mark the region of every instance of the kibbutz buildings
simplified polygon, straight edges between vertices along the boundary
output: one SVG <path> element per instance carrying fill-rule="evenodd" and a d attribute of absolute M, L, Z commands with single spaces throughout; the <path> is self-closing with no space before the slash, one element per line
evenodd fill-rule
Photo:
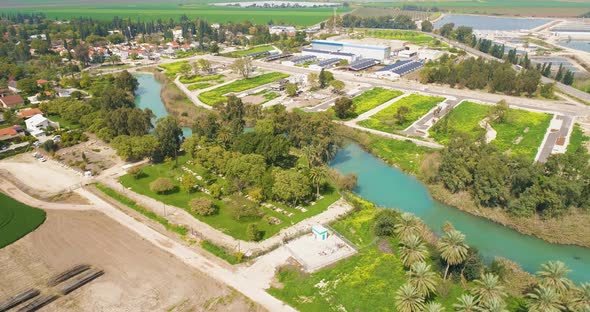
<path fill-rule="evenodd" d="M 351 44 L 349 43 L 323 40 L 312 40 L 310 49 L 303 49 L 303 55 L 311 55 L 315 56 L 319 59 L 339 58 L 346 59 L 350 62 L 353 62 L 359 59 L 375 59 L 381 62 L 383 62 L 391 56 L 391 48 L 386 46 L 366 45 Z"/>

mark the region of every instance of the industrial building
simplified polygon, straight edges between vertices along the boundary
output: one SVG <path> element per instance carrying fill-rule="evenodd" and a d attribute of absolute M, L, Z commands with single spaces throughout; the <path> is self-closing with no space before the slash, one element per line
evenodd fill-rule
<path fill-rule="evenodd" d="M 302 64 L 309 62 L 311 62 L 317 59 L 317 57 L 312 55 L 302 55 L 304 56 L 300 56 L 287 61 L 282 62 L 282 64 L 291 66 L 295 65 Z"/>
<path fill-rule="evenodd" d="M 409 60 L 404 60 L 406 61 L 401 61 L 384 67 L 376 71 L 374 75 L 379 78 L 385 78 L 396 79 L 402 76 L 412 72 L 422 67 L 423 67 L 423 63 L 419 61 Z"/>
<path fill-rule="evenodd" d="M 350 63 L 351 63 L 358 59 L 357 55 L 350 53 L 324 50 L 310 49 L 307 48 L 302 50 L 302 54 L 305 55 L 312 55 L 318 58 L 319 59 L 328 59 L 337 58 L 342 60 L 346 60 Z"/>
<path fill-rule="evenodd" d="M 319 62 L 315 64 L 309 66 L 310 70 L 311 69 L 319 70 L 329 68 L 341 62 L 341 59 L 339 58 L 331 58 Z"/>
<path fill-rule="evenodd" d="M 354 62 L 347 66 L 349 70 L 357 71 L 364 70 L 377 65 L 380 64 L 380 61 L 376 59 L 361 59 L 359 60 Z"/>
<path fill-rule="evenodd" d="M 388 58 L 391 54 L 391 48 L 386 46 L 363 45 L 351 44 L 343 42 L 339 42 L 323 40 L 313 40 L 311 43 L 312 49 L 315 50 L 333 52 L 348 53 L 353 54 L 359 58 L 367 58 L 376 59 L 382 62 Z"/>

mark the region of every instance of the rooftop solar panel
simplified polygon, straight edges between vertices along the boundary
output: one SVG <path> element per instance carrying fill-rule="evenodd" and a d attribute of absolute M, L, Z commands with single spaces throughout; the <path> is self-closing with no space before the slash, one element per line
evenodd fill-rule
<path fill-rule="evenodd" d="M 331 58 L 322 61 L 316 64 L 317 65 L 321 67 L 327 67 L 337 63 L 341 61 L 341 59 L 337 58 Z"/>
<path fill-rule="evenodd" d="M 311 61 L 317 58 L 316 56 L 310 55 L 303 55 L 305 56 L 300 56 L 293 59 L 290 61 L 293 62 L 295 64 L 303 63 L 309 61 Z"/>
<path fill-rule="evenodd" d="M 379 64 L 379 61 L 375 59 L 362 59 L 351 63 L 348 67 L 349 69 L 357 71 L 365 69 L 376 65 Z"/>

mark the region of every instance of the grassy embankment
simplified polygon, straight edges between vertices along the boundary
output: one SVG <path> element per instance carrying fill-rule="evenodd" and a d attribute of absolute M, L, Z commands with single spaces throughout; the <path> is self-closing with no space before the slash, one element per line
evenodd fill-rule
<path fill-rule="evenodd" d="M 272 72 L 246 79 L 238 80 L 203 93 L 199 94 L 199 98 L 204 104 L 213 105 L 224 102 L 226 99 L 224 94 L 240 92 L 255 88 L 289 76 L 289 75 L 277 72 Z"/>
<path fill-rule="evenodd" d="M 291 267 L 286 267 L 279 270 L 278 275 L 278 280 L 283 286 L 279 288 L 270 288 L 269 293 L 302 311 L 365 311 L 369 306 L 371 311 L 395 311 L 394 299 L 396 290 L 407 281 L 406 271 L 399 257 L 397 249 L 399 243 L 396 237 L 379 238 L 374 233 L 374 217 L 381 210 L 373 205 L 358 199 L 352 201 L 362 203 L 362 208 L 343 219 L 332 224 L 333 228 L 353 243 L 359 247 L 359 253 L 332 266 L 312 274 L 307 274 Z M 442 304 L 450 311 L 455 300 L 464 290 L 459 283 L 449 283 L 445 295 L 434 295 L 432 299 Z M 433 258 L 425 260 L 433 266 L 433 272 L 441 269 Z M 439 275 L 437 279 L 439 283 L 442 279 Z"/>
<path fill-rule="evenodd" d="M 231 236 L 238 239 L 247 240 L 246 229 L 249 224 L 256 224 L 263 235 L 263 239 L 270 237 L 284 228 L 324 211 L 341 196 L 335 189 L 331 188 L 323 194 L 324 198 L 316 202 L 314 206 L 302 205 L 308 212 L 302 212 L 290 207 L 276 203 L 272 204 L 294 214 L 290 217 L 267 208 L 261 208 L 264 215 L 271 216 L 281 220 L 281 224 L 270 224 L 263 216 L 244 218 L 237 220 L 233 217 L 232 210 L 245 205 L 256 205 L 242 196 L 231 195 L 220 200 L 213 198 L 209 195 L 202 192 L 187 193 L 179 190 L 180 186 L 177 179 L 185 173 L 179 168 L 185 166 L 200 175 L 205 175 L 206 171 L 202 166 L 188 164 L 188 156 L 180 156 L 179 161 L 179 167 L 175 167 L 173 162 L 149 165 L 143 168 L 144 177 L 137 179 L 129 175 L 121 177 L 120 182 L 126 187 L 140 194 L 146 195 L 163 203 L 183 209 L 194 217 Z M 189 208 L 189 200 L 200 197 L 212 199 L 219 211 L 215 214 L 210 216 L 202 216 L 195 213 Z M 170 178 L 176 186 L 175 190 L 167 194 L 157 194 L 149 189 L 149 183 L 160 177 Z M 227 180 L 216 176 L 213 182 L 227 187 Z"/>
<path fill-rule="evenodd" d="M 25 13 L 42 12 L 50 19 L 69 19 L 75 17 L 88 17 L 101 20 L 111 20 L 116 16 L 123 19 L 129 18 L 133 20 L 159 20 L 178 19 L 185 15 L 191 20 L 198 18 L 205 20 L 210 23 L 223 23 L 248 21 L 254 24 L 268 24 L 271 20 L 276 24 L 286 24 L 300 26 L 310 26 L 323 21 L 333 14 L 333 8 L 246 8 L 226 6 L 216 6 L 194 3 L 182 3 L 160 0 L 161 1 L 138 2 L 131 4 L 107 0 L 100 3 L 75 3 L 61 0 L 55 1 L 49 6 L 46 1 L 20 0 L 17 5 L 0 4 L 3 13 Z M 338 13 L 349 12 L 351 8 L 338 8 Z"/>
<path fill-rule="evenodd" d="M 495 145 L 501 152 L 509 151 L 511 155 L 523 155 L 532 161 L 534 158 L 543 139 L 551 120 L 552 116 L 548 114 L 532 112 L 524 110 L 510 108 L 504 121 L 495 120 L 490 124 L 497 132 L 497 137 L 490 144 Z M 488 116 L 493 108 L 493 106 L 484 105 L 471 102 L 462 102 L 446 116 L 436 123 L 430 130 L 430 136 L 437 141 L 446 145 L 455 133 L 465 133 L 469 135 L 474 139 L 483 135 L 485 130 L 479 126 L 479 122 Z"/>
<path fill-rule="evenodd" d="M 243 50 L 237 50 L 232 52 L 224 53 L 221 55 L 228 57 L 237 58 L 246 56 L 255 53 L 270 51 L 274 49 L 275 48 L 269 45 L 262 45 L 264 46 L 259 46 Z"/>
<path fill-rule="evenodd" d="M 19 202 L 0 192 L 0 249 L 20 239 L 40 226 L 46 220 L 46 214 L 43 210 L 31 207 Z"/>
<path fill-rule="evenodd" d="M 412 94 L 397 101 L 369 118 L 358 123 L 360 125 L 369 128 L 386 132 L 393 133 L 397 131 L 404 130 L 433 108 L 439 103 L 443 101 L 443 97 L 426 96 L 417 94 Z M 398 119 L 397 113 L 400 107 L 406 107 L 409 109 L 408 113 L 403 114 L 403 119 Z"/>

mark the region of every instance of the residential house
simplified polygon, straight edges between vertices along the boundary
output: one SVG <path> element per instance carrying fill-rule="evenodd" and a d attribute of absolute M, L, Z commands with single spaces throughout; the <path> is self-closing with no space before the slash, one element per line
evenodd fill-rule
<path fill-rule="evenodd" d="M 48 127 L 52 127 L 58 129 L 59 129 L 59 124 L 48 119 L 41 114 L 37 114 L 24 121 L 26 126 L 29 133 L 35 137 L 37 137 L 45 135 L 45 131 Z"/>
<path fill-rule="evenodd" d="M 39 114 L 43 114 L 43 112 L 38 108 L 26 108 L 28 109 L 23 109 L 18 112 L 17 115 L 19 118 L 23 119 L 27 119 L 34 116 L 35 115 Z"/>
<path fill-rule="evenodd" d="M 15 80 L 12 78 L 10 78 L 8 82 L 8 89 L 13 92 L 16 93 L 20 93 L 21 91 L 17 88 L 17 84 Z"/>
<path fill-rule="evenodd" d="M 22 97 L 20 95 L 16 94 L 14 95 L 8 95 L 1 97 L 0 98 L 0 106 L 4 108 L 12 109 L 18 107 L 16 106 L 24 105 L 24 101 Z"/>
<path fill-rule="evenodd" d="M 295 27 L 291 26 L 269 26 L 269 32 L 272 36 L 274 34 L 278 35 L 282 35 L 285 34 L 288 36 L 294 36 L 296 35 L 296 31 Z"/>
<path fill-rule="evenodd" d="M 12 140 L 16 138 L 25 136 L 25 132 L 23 128 L 21 126 L 16 125 L 9 127 L 0 129 L 0 141 L 7 141 Z"/>

